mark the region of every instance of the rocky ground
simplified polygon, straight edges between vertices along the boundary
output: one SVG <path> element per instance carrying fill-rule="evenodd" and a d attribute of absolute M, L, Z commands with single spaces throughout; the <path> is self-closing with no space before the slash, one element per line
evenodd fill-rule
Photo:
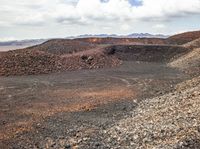
<path fill-rule="evenodd" d="M 69 72 L 35 76 L 0 77 L 0 98 L 1 127 L 0 130 L 0 148 L 78 148 L 82 149 L 95 148 L 112 148 L 119 146 L 120 141 L 112 138 L 111 129 L 133 114 L 130 112 L 137 108 L 140 102 L 150 97 L 160 96 L 172 91 L 175 84 L 189 77 L 178 70 L 167 67 L 162 63 L 138 62 L 125 62 L 119 68 L 92 70 L 81 70 L 73 72 Z"/>
<path fill-rule="evenodd" d="M 119 103 L 124 106 L 123 112 L 127 114 L 122 114 L 122 118 L 118 121 L 116 117 L 113 115 L 111 120 L 101 120 L 96 124 L 88 124 L 87 120 L 83 120 L 83 123 L 77 126 L 76 129 L 72 128 L 68 130 L 68 136 L 63 135 L 56 138 L 48 137 L 37 145 L 43 148 L 81 148 L 79 149 L 96 148 L 131 149 L 154 149 L 152 148 L 161 149 L 199 149 L 200 145 L 200 99 L 200 77 L 197 77 L 190 80 L 178 84 L 172 92 L 159 96 L 151 98 L 147 98 L 142 101 L 135 99 L 129 102 L 129 108 L 123 102 Z M 105 117 L 107 111 L 105 107 L 103 114 L 101 118 Z M 116 116 L 120 116 L 118 112 Z M 117 110 L 118 105 L 115 105 Z M 62 119 L 60 123 L 64 122 Z"/>
<path fill-rule="evenodd" d="M 196 77 L 191 79 L 186 76 L 183 82 L 176 84 L 179 79 L 185 77 L 173 70 L 165 69 L 159 72 L 167 71 L 161 75 L 142 74 L 139 78 L 132 75 L 128 70 L 129 63 L 125 70 L 124 66 L 111 75 L 109 70 L 104 77 L 105 71 L 92 74 L 87 73 L 85 77 L 89 75 L 91 80 L 87 80 L 87 89 L 80 88 L 81 82 L 77 82 L 73 75 L 65 74 L 58 76 L 61 80 L 55 79 L 56 76 L 47 78 L 45 76 L 37 78 L 39 84 L 41 78 L 44 82 L 49 81 L 53 84 L 37 85 L 37 88 L 22 93 L 23 89 L 20 89 L 17 94 L 8 91 L 14 90 L 9 86 L 15 83 L 18 79 L 9 80 L 8 78 L 2 82 L 7 82 L 7 90 L 1 89 L 5 94 L 0 95 L 4 98 L 1 102 L 3 107 L 2 111 L 5 116 L 9 114 L 10 118 L 3 119 L 3 126 L 0 132 L 2 141 L 0 146 L 4 148 L 46 148 L 53 149 L 72 148 L 83 149 L 94 148 L 117 149 L 121 148 L 134 149 L 149 149 L 153 148 L 164 149 L 199 149 L 200 143 L 200 81 L 200 77 Z M 65 84 L 60 84 L 65 80 L 74 80 L 77 84 L 69 82 Z M 139 64 L 134 67 L 138 69 L 133 72 L 142 72 L 139 67 L 143 65 Z M 101 81 L 98 88 L 94 89 L 95 83 Z M 154 72 L 161 69 L 161 67 L 156 68 L 150 67 Z M 14 100 L 20 100 L 12 104 L 7 102 Z M 80 86 L 78 90 L 72 92 L 76 86 Z M 8 104 L 8 112 L 4 106 L 4 104 Z M 29 78 L 25 78 L 25 82 L 30 82 Z M 123 77 L 119 72 L 124 70 Z M 27 105 L 23 105 L 23 101 L 27 101 Z M 10 94 L 9 100 L 5 97 Z M 43 87 L 43 92 L 37 92 L 42 89 Z M 71 86 L 72 91 L 69 88 L 69 83 Z M 39 94 L 34 95 L 35 91 Z M 111 80 L 105 80 L 110 77 Z M 111 84 L 116 87 L 110 86 Z M 18 109 L 17 113 L 14 112 Z"/>
<path fill-rule="evenodd" d="M 147 99 L 139 103 L 138 104 L 137 108 L 131 111 L 132 115 L 125 119 L 121 120 L 109 129 L 105 131 L 106 139 L 110 145 L 114 148 L 173 148 L 182 149 L 180 148 L 196 149 L 200 149 L 200 77 L 198 77 L 185 82 L 178 84 L 174 92 L 170 93 L 150 99 Z"/>

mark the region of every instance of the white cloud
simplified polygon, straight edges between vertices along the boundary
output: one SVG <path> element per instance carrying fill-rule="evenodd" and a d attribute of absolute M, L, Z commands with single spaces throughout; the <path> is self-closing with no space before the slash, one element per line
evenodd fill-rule
<path fill-rule="evenodd" d="M 130 25 L 126 24 L 123 24 L 121 27 L 122 30 L 127 31 L 131 28 Z"/>
<path fill-rule="evenodd" d="M 170 20 L 175 17 L 179 17 L 188 15 L 193 14 L 200 14 L 200 0 L 147 0 L 143 0 L 143 5 L 139 7 L 135 7 L 130 4 L 128 0 L 110 0 L 106 2 L 103 2 L 99 0 L 74 0 L 76 1 L 68 0 L 18 0 L 12 1 L 4 0 L 0 0 L 0 10 L 1 16 L 7 14 L 10 19 L 6 19 L 7 22 L 13 24 L 21 24 L 34 25 L 46 22 L 48 23 L 51 22 L 56 21 L 60 23 L 82 23 L 95 22 L 105 23 L 104 21 L 120 21 L 151 20 Z"/>
<path fill-rule="evenodd" d="M 138 19 L 142 19 L 165 20 L 165 19 L 169 20 L 175 17 L 187 16 L 188 15 L 195 13 L 200 14 L 200 0 L 189 0 L 191 1 L 185 0 L 143 0 L 143 6 L 135 9 L 133 11 Z"/>
<path fill-rule="evenodd" d="M 110 30 L 110 32 L 118 31 L 127 32 L 131 30 L 136 24 L 140 26 L 147 27 L 143 24 L 148 24 L 152 26 L 151 29 L 158 31 L 165 28 L 167 23 L 181 18 L 193 16 L 200 16 L 200 0 L 137 0 L 142 2 L 142 5 L 136 6 L 130 3 L 130 0 L 104 0 L 104 2 L 101 0 L 13 0 L 15 1 L 7 0 L 0 0 L 0 32 L 2 27 L 7 27 L 11 26 L 17 30 L 17 28 L 26 26 L 26 27 L 30 26 L 39 27 L 43 26 L 47 28 L 51 28 L 48 26 L 54 26 L 61 27 L 66 26 L 72 30 L 76 30 L 82 32 L 83 29 L 90 32 L 92 26 L 94 31 L 100 29 Z"/>
<path fill-rule="evenodd" d="M 157 24 L 153 26 L 153 28 L 158 29 L 163 29 L 167 27 L 163 24 Z"/>

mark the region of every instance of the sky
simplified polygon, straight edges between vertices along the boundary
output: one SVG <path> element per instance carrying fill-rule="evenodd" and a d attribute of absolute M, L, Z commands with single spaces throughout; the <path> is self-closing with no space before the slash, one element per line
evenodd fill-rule
<path fill-rule="evenodd" d="M 163 34 L 170 35 L 182 32 L 196 30 L 200 30 L 200 0 L 12 0 L 0 0 L 0 41 L 11 40 L 31 39 L 44 38 L 60 38 L 85 34 L 115 34 L 124 35 L 134 33 L 142 33 Z"/>

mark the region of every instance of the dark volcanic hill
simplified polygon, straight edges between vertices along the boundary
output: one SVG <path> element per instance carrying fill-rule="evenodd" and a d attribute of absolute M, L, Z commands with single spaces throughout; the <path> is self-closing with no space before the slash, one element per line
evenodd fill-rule
<path fill-rule="evenodd" d="M 53 39 L 39 45 L 37 45 L 26 49 L 33 51 L 37 50 L 47 52 L 53 54 L 61 55 L 64 54 L 70 54 L 82 51 L 87 51 L 85 50 L 93 49 L 97 47 L 98 46 L 92 43 L 86 42 L 79 40 L 62 39 Z"/>
<path fill-rule="evenodd" d="M 128 44 L 135 45 L 152 44 L 157 45 L 155 44 L 162 45 L 163 45 L 167 42 L 163 39 L 153 38 L 112 38 L 109 37 L 105 38 L 86 38 L 68 39 L 53 39 L 46 42 L 42 44 L 27 48 L 28 49 L 33 51 L 38 50 L 51 53 L 54 54 L 62 55 L 63 54 L 69 54 L 76 53 L 82 51 L 86 51 L 90 49 L 94 49 L 107 46 L 109 45 L 118 44 Z"/>
<path fill-rule="evenodd" d="M 196 31 L 194 32 L 189 32 L 176 35 L 170 37 L 166 39 L 158 38 L 114 38 L 110 37 L 104 38 L 89 38 L 67 39 L 55 39 L 47 41 L 39 45 L 33 46 L 28 48 L 22 49 L 6 52 L 0 52 L 0 75 L 21 75 L 40 74 L 53 72 L 57 72 L 69 70 L 88 69 L 92 69 L 116 66 L 120 64 L 124 61 L 139 61 L 152 62 L 167 63 L 180 57 L 190 52 L 193 48 L 197 48 L 199 44 L 200 31 Z M 177 44 L 185 44 L 181 46 L 177 46 Z"/>
<path fill-rule="evenodd" d="M 178 44 L 180 45 L 185 44 L 192 41 L 197 39 L 200 38 L 200 31 L 193 31 L 191 32 L 187 32 L 175 35 L 168 38 L 167 37 L 167 41 L 171 44 Z"/>
<path fill-rule="evenodd" d="M 88 69 L 94 69 L 98 68 L 111 67 L 119 65 L 123 61 L 136 61 L 159 62 L 168 62 L 171 58 L 176 57 L 187 52 L 189 50 L 183 47 L 177 46 L 166 45 L 166 39 L 148 38 L 86 38 L 81 38 L 79 39 L 58 39 L 50 40 L 42 44 L 27 48 L 13 51 L 5 52 L 0 53 L 0 75 L 21 75 L 40 74 L 53 72 L 57 72 L 69 70 Z"/>

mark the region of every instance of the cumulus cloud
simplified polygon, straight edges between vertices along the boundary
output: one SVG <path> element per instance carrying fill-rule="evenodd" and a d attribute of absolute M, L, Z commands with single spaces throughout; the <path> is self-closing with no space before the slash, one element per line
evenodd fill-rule
<path fill-rule="evenodd" d="M 163 24 L 155 24 L 153 27 L 153 28 L 158 29 L 163 29 L 167 27 Z"/>
<path fill-rule="evenodd" d="M 96 22 L 103 23 L 110 21 L 136 21 L 141 20 L 145 21 L 154 20 L 170 20 L 177 17 L 181 17 L 193 14 L 200 14 L 200 0 L 143 0 L 27 0 L 18 0 L 12 1 L 4 0 L 0 0 L 0 16 L 6 15 L 9 17 L 6 19 L 2 19 L 8 23 L 12 24 L 16 24 L 35 25 L 39 24 L 52 22 L 72 24 L 82 24 L 92 23 Z"/>
<path fill-rule="evenodd" d="M 14 31 L 19 33 L 26 28 L 28 33 L 30 33 L 30 26 L 41 30 L 39 31 L 49 31 L 55 30 L 52 34 L 59 33 L 55 31 L 59 30 L 61 34 L 64 30 L 68 30 L 68 33 L 77 34 L 82 33 L 86 33 L 82 31 L 85 31 L 88 33 L 94 32 L 95 33 L 104 31 L 108 33 L 127 33 L 133 30 L 133 28 L 141 28 L 146 29 L 150 28 L 156 32 L 163 31 L 168 27 L 167 23 L 179 20 L 182 18 L 187 18 L 195 16 L 200 17 L 200 0 L 130 0 L 13 0 L 15 1 L 7 0 L 0 0 L 0 31 L 5 31 L 6 27 Z M 185 30 L 185 28 L 180 28 L 180 30 Z M 37 34 L 40 35 L 38 30 Z M 8 33 L 4 32 L 7 36 Z"/>
<path fill-rule="evenodd" d="M 181 17 L 193 14 L 200 14 L 200 0 L 193 0 L 187 1 L 189 0 L 143 0 L 143 6 L 133 10 L 133 13 L 137 16 L 135 17 L 139 19 L 156 20 L 170 20 L 174 18 Z"/>

